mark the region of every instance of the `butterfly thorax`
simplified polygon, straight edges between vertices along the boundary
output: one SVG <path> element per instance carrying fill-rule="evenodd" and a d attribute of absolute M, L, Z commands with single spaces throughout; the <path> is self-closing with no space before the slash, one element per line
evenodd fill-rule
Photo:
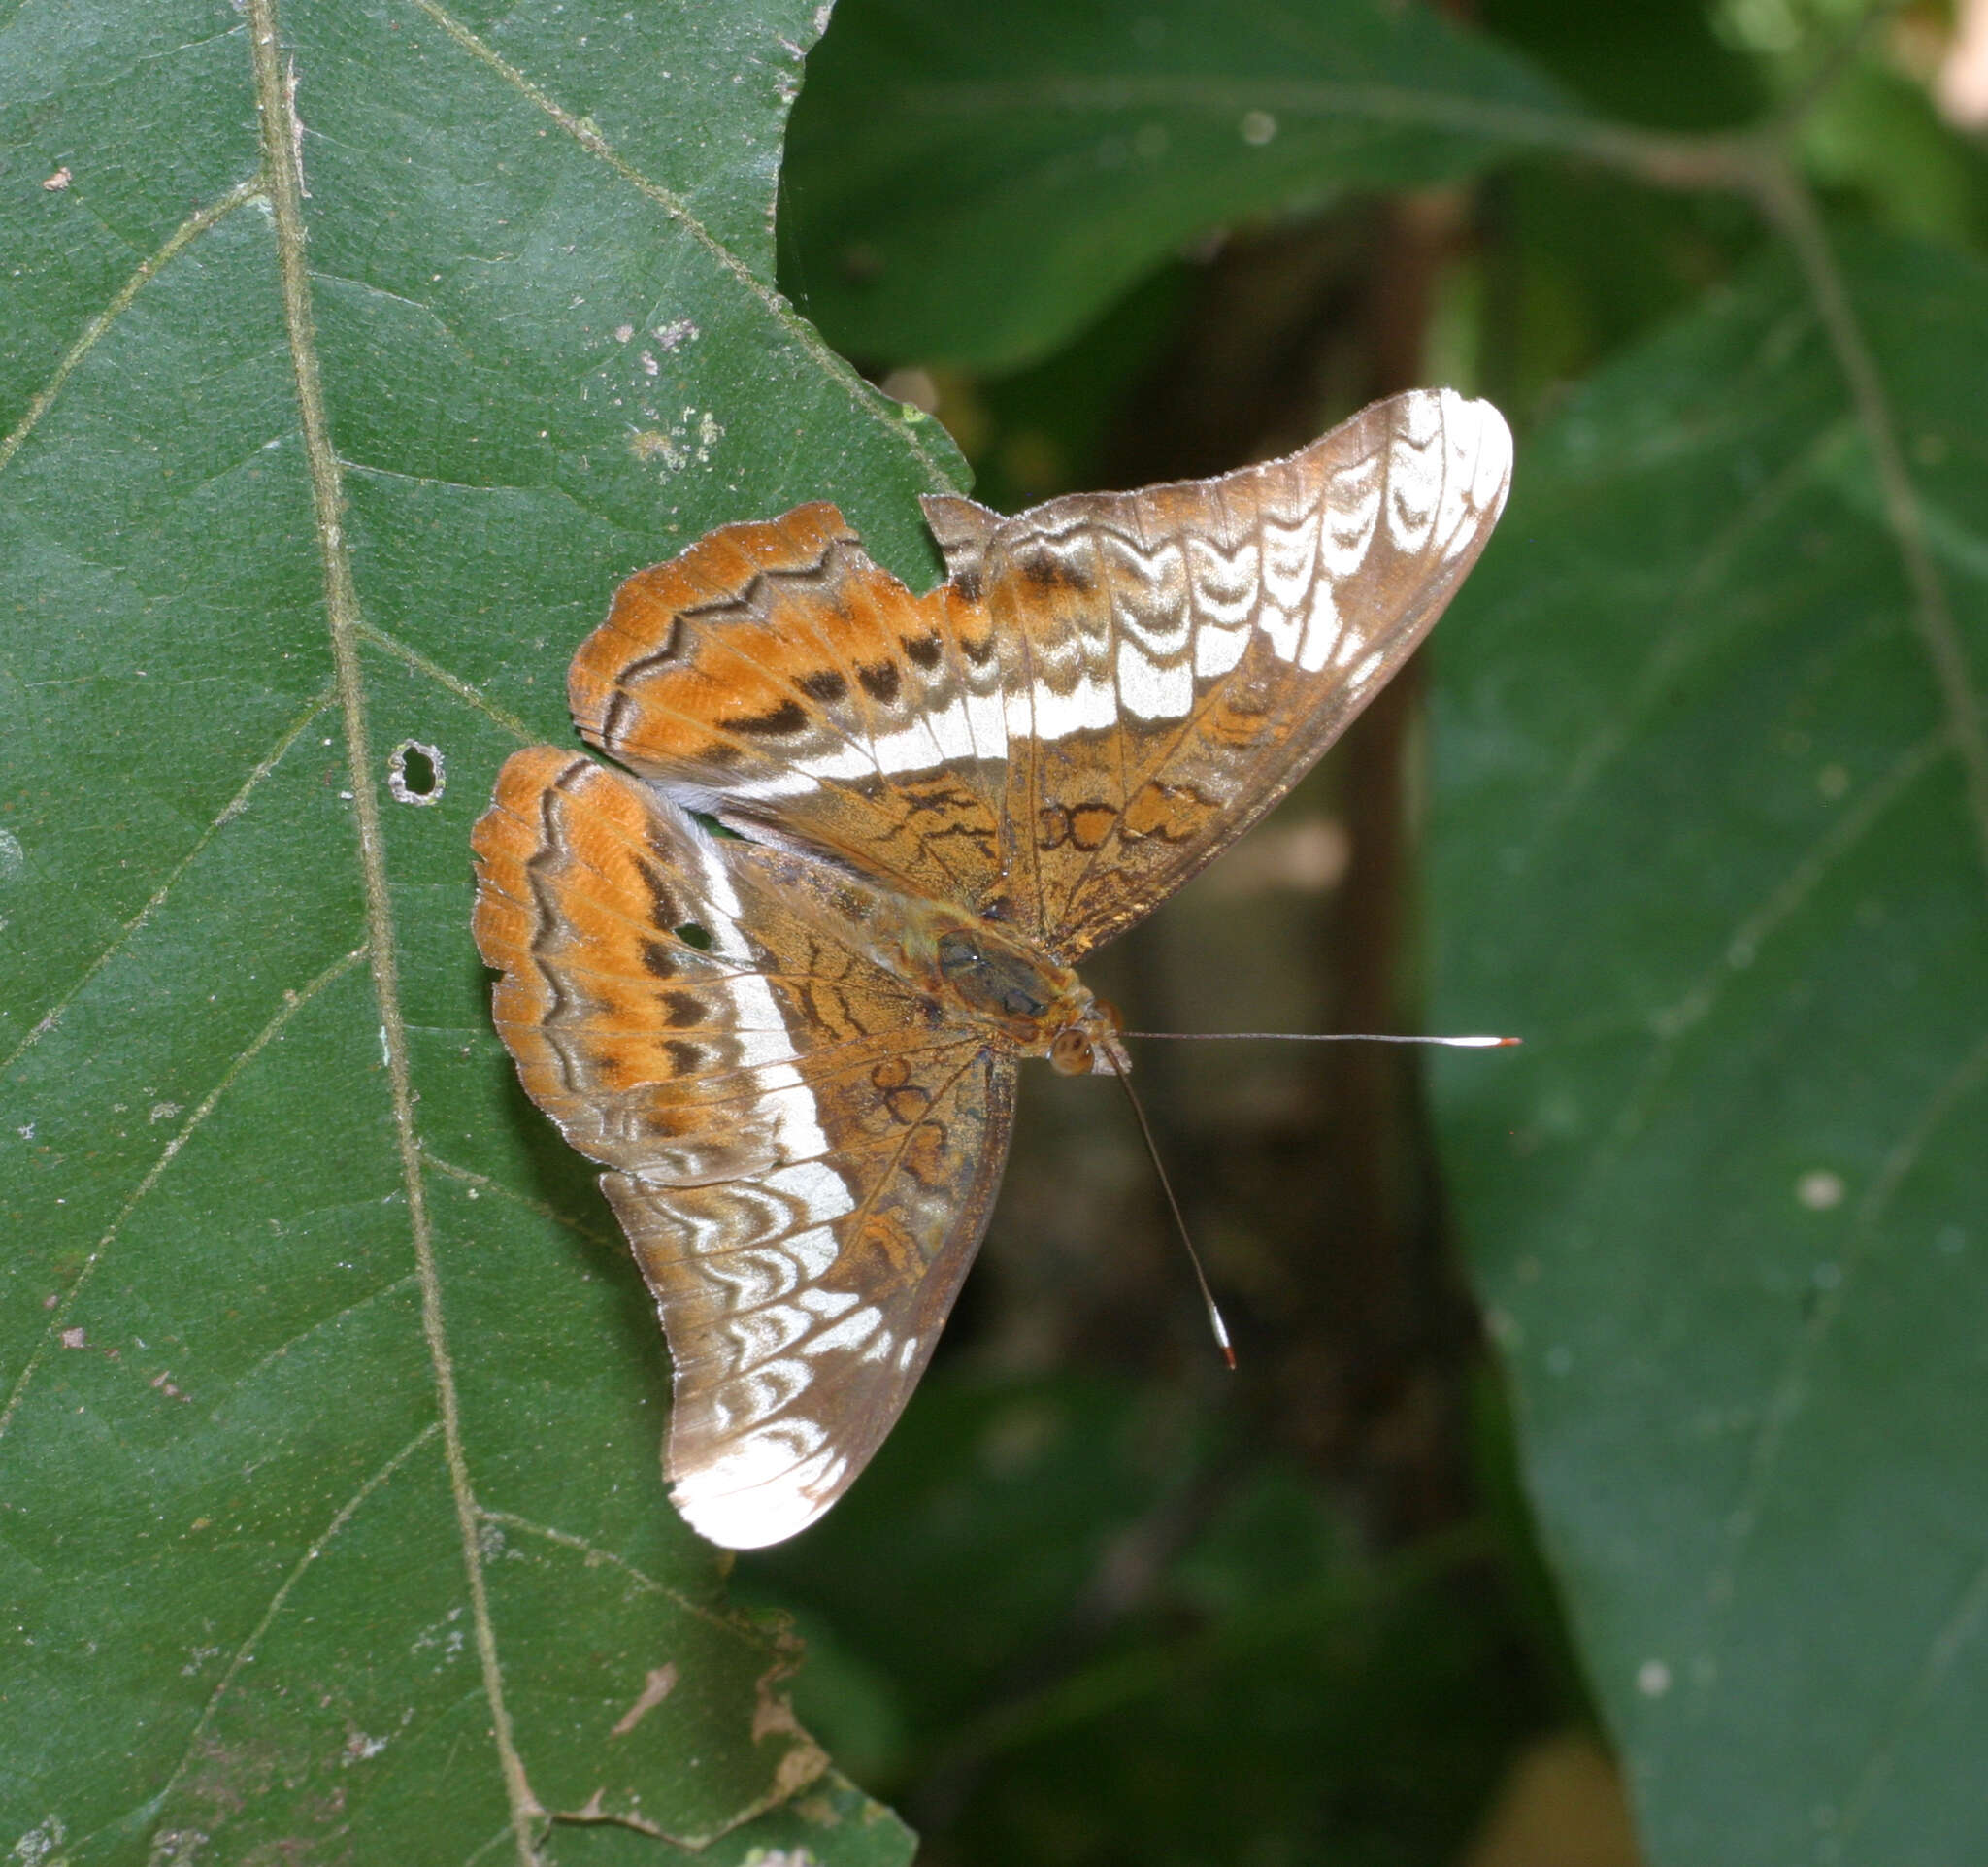
<path fill-rule="evenodd" d="M 1075 971 L 1026 933 L 954 903 L 904 894 L 838 864 L 753 842 L 726 844 L 731 867 L 761 881 L 788 916 L 805 922 L 837 950 L 860 953 L 925 998 L 935 1022 L 977 1027 L 1011 1056 L 1045 1057 L 1063 1075 L 1130 1070 L 1114 1009 L 1093 996 Z"/>
<path fill-rule="evenodd" d="M 946 927 L 932 943 L 933 957 L 944 993 L 977 1019 L 1002 1030 L 1027 1055 L 1044 1055 L 1064 1075 L 1129 1070 L 1129 1060 L 1118 1039 L 1118 1018 L 1111 1007 L 1094 997 L 1072 969 L 994 922 L 982 920 Z"/>

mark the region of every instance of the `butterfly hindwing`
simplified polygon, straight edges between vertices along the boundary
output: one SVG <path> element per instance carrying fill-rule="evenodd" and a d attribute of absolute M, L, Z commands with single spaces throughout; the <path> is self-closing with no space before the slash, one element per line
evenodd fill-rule
<path fill-rule="evenodd" d="M 475 837 L 480 882 L 475 930 L 486 962 L 502 970 L 494 1015 L 527 1090 L 580 1150 L 613 1169 L 603 1181 L 657 1300 L 676 1367 L 669 1465 L 683 1515 L 713 1541 L 746 1548 L 790 1536 L 837 1497 L 888 1431 L 920 1373 L 982 1233 L 1006 1150 L 1014 1066 L 973 1029 L 937 1025 L 904 983 L 826 935 L 804 912 L 810 881 L 783 852 L 713 838 L 649 787 L 585 759 L 540 747 L 513 755 Z"/>
<path fill-rule="evenodd" d="M 820 1203 L 798 1170 L 706 1185 L 667 1189 L 635 1175 L 608 1174 L 603 1183 L 660 1307 L 676 1371 L 668 1457 L 673 1501 L 695 1529 L 728 1548 L 763 1547 L 797 1532 L 828 1507 L 864 1467 L 896 1420 L 924 1368 L 984 1230 L 1007 1152 L 1015 1065 L 976 1043 L 890 1056 L 842 1079 L 810 1075 L 845 1194 Z"/>

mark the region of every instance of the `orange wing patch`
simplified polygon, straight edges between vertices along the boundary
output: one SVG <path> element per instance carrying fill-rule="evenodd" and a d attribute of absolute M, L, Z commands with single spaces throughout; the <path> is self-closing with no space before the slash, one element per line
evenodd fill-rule
<path fill-rule="evenodd" d="M 581 732 L 605 750 L 745 832 L 827 853 L 908 893 L 976 905 L 991 893 L 1003 860 L 993 781 L 1006 746 L 984 619 L 942 591 L 920 600 L 868 557 L 835 506 L 816 502 L 773 522 L 723 526 L 673 561 L 634 575 L 618 590 L 608 619 L 581 648 L 570 675 L 569 697 Z"/>

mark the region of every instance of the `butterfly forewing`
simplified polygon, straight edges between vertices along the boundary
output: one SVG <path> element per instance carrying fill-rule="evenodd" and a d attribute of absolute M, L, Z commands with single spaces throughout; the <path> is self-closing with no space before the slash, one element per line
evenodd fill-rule
<path fill-rule="evenodd" d="M 568 679 L 573 714 L 586 737 L 637 772 L 750 836 L 817 850 L 916 897 L 978 902 L 1002 864 L 998 812 L 1006 749 L 999 668 L 985 617 L 941 591 L 921 601 L 872 561 L 834 506 L 816 502 L 772 522 L 722 526 L 672 561 L 632 576 L 617 593 L 608 620 L 580 650 Z"/>
<path fill-rule="evenodd" d="M 476 930 L 485 962 L 502 969 L 494 1014 L 528 1091 L 583 1152 L 613 1169 L 603 1181 L 657 1300 L 676 1367 L 669 1461 L 683 1515 L 713 1541 L 748 1548 L 792 1535 L 836 1498 L 887 1432 L 922 1368 L 981 1235 L 1007 1146 L 1014 1062 L 988 1050 L 982 1032 L 940 1025 L 904 984 L 805 917 L 810 883 L 781 852 L 712 839 L 649 787 L 583 759 L 542 747 L 513 756 L 475 836 L 480 881 Z"/>
<path fill-rule="evenodd" d="M 1072 960 L 1131 925 L 1249 826 L 1304 774 L 1427 633 L 1489 536 L 1509 484 L 1510 438 L 1495 410 L 1445 391 L 1410 393 L 1375 406 L 1294 456 L 1205 482 L 1067 497 L 974 531 L 959 500 L 928 499 L 943 535 L 961 539 L 948 561 L 981 589 L 1009 665 L 1006 818 L 1017 827 L 1022 872 L 1012 887 L 1030 925 L 1053 950 Z"/>
<path fill-rule="evenodd" d="M 1212 481 L 1057 500 L 1011 519 L 953 496 L 924 502 L 949 581 L 919 598 L 873 563 L 833 505 L 812 504 L 771 522 L 729 525 L 627 583 L 573 664 L 568 690 L 580 731 L 646 782 L 546 747 L 514 755 L 477 830 L 479 946 L 501 977 L 494 1016 L 529 1093 L 593 1160 L 658 1302 L 676 1366 L 669 1461 L 678 1506 L 704 1535 L 738 1548 L 776 1542 L 813 1520 L 876 1451 L 922 1368 L 984 1229 L 1007 1148 L 1016 1058 L 1049 1050 L 1057 1017 L 1092 1002 L 1063 965 L 1133 923 L 1242 832 L 1300 778 L 1431 626 L 1489 535 L 1509 481 L 1510 440 L 1497 412 L 1441 390 L 1381 402 L 1297 455 Z M 687 812 L 709 813 L 746 839 L 712 836 Z"/>

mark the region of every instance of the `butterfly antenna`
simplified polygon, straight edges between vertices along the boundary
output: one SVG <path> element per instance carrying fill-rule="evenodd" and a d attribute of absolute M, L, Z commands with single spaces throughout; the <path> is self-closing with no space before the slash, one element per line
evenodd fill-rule
<path fill-rule="evenodd" d="M 1213 1334 L 1228 1367 L 1233 1371 L 1238 1365 L 1228 1329 L 1215 1301 L 1178 1202 L 1168 1176 L 1143 1107 L 1125 1071 L 1113 1070 L 1133 1110 L 1150 1158 L 1154 1166 L 1199 1286 Z"/>
<path fill-rule="evenodd" d="M 1118 1033 L 1120 1037 L 1157 1041 L 1250 1041 L 1360 1042 L 1411 1045 L 1427 1045 L 1468 1049 L 1510 1048 L 1521 1045 L 1524 1040 L 1515 1036 L 1474 1035 L 1458 1036 L 1436 1036 L 1413 1034 L 1249 1032 L 1198 1033 L 1157 1032 L 1125 1030 Z"/>

